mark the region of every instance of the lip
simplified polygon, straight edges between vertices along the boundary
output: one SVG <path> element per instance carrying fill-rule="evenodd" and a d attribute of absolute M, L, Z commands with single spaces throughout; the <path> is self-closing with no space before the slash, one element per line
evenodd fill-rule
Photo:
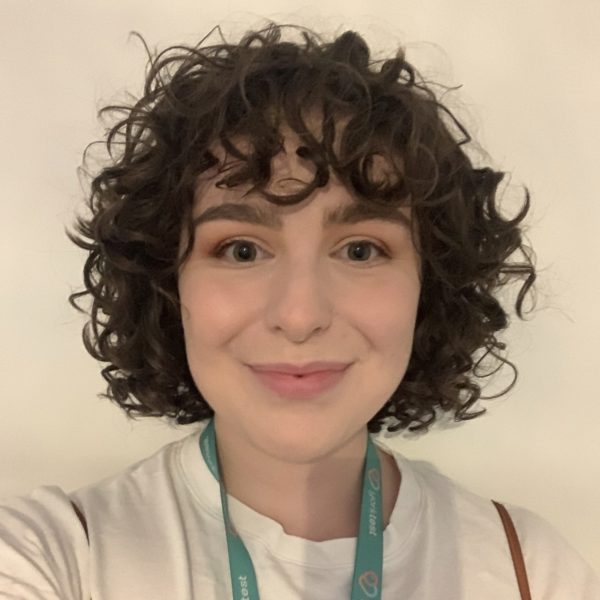
<path fill-rule="evenodd" d="M 336 362 L 330 361 L 317 361 L 300 365 L 285 363 L 270 363 L 249 365 L 253 370 L 261 372 L 274 372 L 295 375 L 304 375 L 326 371 L 341 371 L 346 369 L 351 363 Z"/>
<path fill-rule="evenodd" d="M 263 386 L 279 395 L 295 399 L 308 399 L 313 398 L 336 386 L 344 377 L 349 366 L 345 364 L 345 368 L 334 370 L 322 370 L 300 375 L 273 371 L 252 369 L 257 378 Z"/>

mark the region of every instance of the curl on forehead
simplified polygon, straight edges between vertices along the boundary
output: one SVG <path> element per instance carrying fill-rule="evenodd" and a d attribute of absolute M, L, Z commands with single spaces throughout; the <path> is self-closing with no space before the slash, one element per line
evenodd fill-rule
<path fill-rule="evenodd" d="M 295 204 L 307 198 L 315 189 L 325 187 L 331 179 L 341 182 L 355 199 L 368 202 L 405 205 L 409 199 L 403 176 L 404 167 L 401 153 L 384 147 L 381 140 L 371 136 L 358 144 L 350 132 L 362 118 L 357 115 L 332 115 L 324 108 L 315 107 L 299 116 L 299 122 L 289 123 L 280 107 L 276 110 L 264 110 L 259 117 L 264 120 L 260 135 L 253 135 L 252 129 L 229 135 L 225 132 L 207 150 L 209 168 L 197 177 L 195 193 L 195 204 L 211 186 L 229 189 L 239 188 L 246 194 L 250 192 L 280 206 Z"/>

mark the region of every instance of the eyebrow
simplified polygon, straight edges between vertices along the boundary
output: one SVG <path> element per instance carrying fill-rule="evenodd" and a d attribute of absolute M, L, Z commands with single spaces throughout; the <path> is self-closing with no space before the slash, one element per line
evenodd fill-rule
<path fill-rule="evenodd" d="M 284 226 L 277 205 L 261 206 L 249 203 L 225 203 L 207 209 L 193 220 L 193 228 L 197 227 L 203 223 L 216 220 L 229 220 L 265 226 L 279 231 Z M 325 213 L 323 221 L 323 228 L 335 225 L 354 224 L 365 221 L 378 220 L 400 224 L 410 228 L 410 220 L 403 212 L 399 211 L 397 206 L 389 205 L 380 205 L 376 206 L 363 203 L 355 202 L 348 205 L 341 206 Z"/>

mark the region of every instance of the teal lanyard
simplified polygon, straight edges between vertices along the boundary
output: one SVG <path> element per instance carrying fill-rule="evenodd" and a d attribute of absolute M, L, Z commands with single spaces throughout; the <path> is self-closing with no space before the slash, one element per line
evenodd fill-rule
<path fill-rule="evenodd" d="M 368 434 L 365 468 L 363 474 L 363 484 L 359 533 L 356 552 L 351 600 L 381 600 L 382 583 L 383 547 L 381 481 L 380 461 L 370 435 Z M 259 600 L 257 583 L 253 565 L 248 552 L 230 520 L 226 492 L 220 477 L 214 422 L 212 417 L 200 437 L 200 449 L 207 466 L 219 484 L 228 550 L 230 573 L 234 600 Z"/>

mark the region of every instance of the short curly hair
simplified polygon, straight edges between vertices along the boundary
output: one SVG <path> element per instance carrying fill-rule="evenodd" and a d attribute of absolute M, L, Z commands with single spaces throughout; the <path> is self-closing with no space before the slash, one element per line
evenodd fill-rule
<path fill-rule="evenodd" d="M 506 347 L 495 335 L 508 327 L 508 316 L 496 296 L 501 288 L 515 279 L 523 280 L 516 302 L 516 313 L 523 320 L 522 304 L 535 279 L 532 250 L 523 244 L 521 223 L 529 210 L 530 196 L 526 187 L 524 204 L 513 220 L 501 216 L 496 198 L 498 187 L 505 174 L 487 167 L 476 169 L 462 147 L 472 140 L 466 130 L 405 57 L 402 48 L 387 60 L 372 60 L 370 48 L 359 34 L 348 30 L 329 42 L 307 28 L 270 22 L 264 29 L 246 32 L 238 43 L 201 46 L 176 45 L 152 54 L 140 34 L 149 58 L 143 95 L 131 104 L 105 106 L 99 113 L 122 114 L 103 140 L 111 160 L 92 179 L 88 202 L 90 218 L 77 217 L 75 227 L 81 238 L 67 231 L 68 238 L 88 253 L 83 272 L 85 289 L 69 296 L 70 304 L 91 317 L 82 330 L 85 349 L 95 358 L 108 364 L 101 372 L 109 387 L 103 396 L 117 403 L 130 416 L 165 416 L 182 425 L 209 418 L 215 413 L 195 386 L 187 361 L 177 285 L 179 269 L 194 244 L 192 210 L 198 175 L 216 165 L 226 171 L 209 149 L 217 141 L 244 166 L 217 183 L 229 187 L 249 182 L 271 202 L 281 205 L 296 203 L 327 183 L 331 170 L 364 202 L 377 206 L 410 202 L 420 246 L 422 285 L 411 358 L 399 387 L 367 425 L 369 432 L 427 429 L 442 413 L 451 412 L 457 422 L 477 417 L 486 410 L 469 411 L 482 395 L 477 370 L 485 356 L 499 367 L 508 363 L 515 373 L 511 384 L 495 398 L 509 391 L 517 380 L 517 368 L 498 352 Z M 303 192 L 285 198 L 267 194 L 264 188 L 270 179 L 270 160 L 282 149 L 279 127 L 281 118 L 304 142 L 298 153 L 316 164 L 316 176 Z M 374 159 L 379 153 L 393 166 L 393 176 L 382 182 L 369 179 Z M 302 115 L 315 106 L 322 117 L 322 140 L 317 140 L 308 129 Z M 332 146 L 337 117 L 349 117 L 337 156 Z M 252 151 L 245 155 L 230 140 L 235 136 L 250 140 Z M 300 30 L 303 42 L 281 41 L 285 29 Z M 179 252 L 180 234 L 186 226 L 190 235 L 184 255 Z M 79 307 L 76 300 L 85 294 L 92 297 L 90 312 Z M 507 262 L 518 249 L 524 256 L 522 263 Z"/>

